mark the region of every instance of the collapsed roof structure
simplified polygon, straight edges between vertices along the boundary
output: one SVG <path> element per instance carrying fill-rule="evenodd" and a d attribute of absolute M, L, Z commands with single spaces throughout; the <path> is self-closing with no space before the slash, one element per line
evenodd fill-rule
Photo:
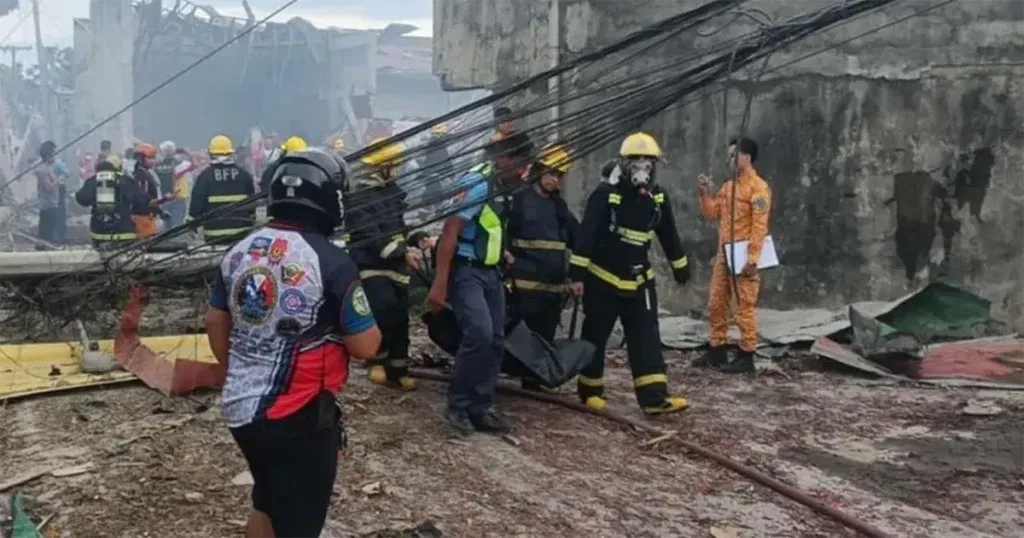
<path fill-rule="evenodd" d="M 127 147 L 134 137 L 145 139 L 172 139 L 187 145 L 204 144 L 211 134 L 222 132 L 239 138 L 258 122 L 263 129 L 318 139 L 343 127 L 381 117 L 397 120 L 407 116 L 431 116 L 445 112 L 448 100 L 430 71 L 431 39 L 404 37 L 416 27 L 394 23 L 380 30 L 319 29 L 306 19 L 294 17 L 284 22 L 269 22 L 252 31 L 101 129 L 87 145 L 94 148 L 104 137 Z M 90 0 L 90 19 L 75 19 L 75 83 L 73 136 L 86 130 L 257 23 L 257 17 L 243 0 L 247 18 L 226 16 L 211 8 L 186 0 L 142 0 Z"/>

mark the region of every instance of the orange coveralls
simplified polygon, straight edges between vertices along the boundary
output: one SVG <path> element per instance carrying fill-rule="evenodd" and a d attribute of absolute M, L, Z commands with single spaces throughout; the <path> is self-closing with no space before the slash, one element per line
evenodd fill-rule
<path fill-rule="evenodd" d="M 721 346 L 727 342 L 729 308 L 733 290 L 733 280 L 727 268 L 724 250 L 730 242 L 749 240 L 747 251 L 747 263 L 757 263 L 760 257 L 763 241 L 767 234 L 768 222 L 771 205 L 771 192 L 766 182 L 752 169 L 740 174 L 736 186 L 736 201 L 734 213 L 732 203 L 733 181 L 726 181 L 713 198 L 702 193 L 700 197 L 701 210 L 705 218 L 718 222 L 719 246 L 712 272 L 709 290 L 708 318 L 710 331 L 709 342 L 710 346 Z M 735 281 L 736 287 L 737 309 L 735 317 L 741 333 L 740 348 L 745 351 L 754 352 L 757 346 L 757 330 L 756 305 L 760 284 L 760 276 L 747 277 L 738 274 Z"/>

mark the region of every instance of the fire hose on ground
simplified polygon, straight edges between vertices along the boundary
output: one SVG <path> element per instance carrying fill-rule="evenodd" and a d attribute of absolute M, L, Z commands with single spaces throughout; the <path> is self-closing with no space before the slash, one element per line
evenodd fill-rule
<path fill-rule="evenodd" d="M 740 463 L 726 456 L 674 435 L 665 439 L 673 440 L 686 449 L 773 490 L 868 537 L 877 538 L 887 538 L 891 535 L 870 524 L 825 503 L 800 490 L 765 473 Z M 663 436 L 666 432 L 657 427 L 611 411 L 591 409 L 580 403 L 556 395 L 529 391 L 519 388 L 501 385 L 498 391 L 511 395 L 562 406 L 575 411 L 595 415 L 652 434 Z M 411 369 L 410 374 L 414 377 L 426 380 L 448 383 L 452 378 L 448 375 L 421 369 Z"/>

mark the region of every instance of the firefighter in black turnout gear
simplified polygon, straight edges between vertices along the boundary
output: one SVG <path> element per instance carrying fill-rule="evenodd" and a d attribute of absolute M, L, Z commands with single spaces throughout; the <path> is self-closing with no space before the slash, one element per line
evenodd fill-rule
<path fill-rule="evenodd" d="M 197 176 L 189 205 L 189 219 L 197 219 L 212 211 L 247 199 L 255 194 L 255 187 L 252 175 L 236 165 L 234 159 L 234 149 L 229 138 L 223 135 L 217 135 L 211 139 L 208 148 L 212 163 Z M 202 232 L 205 242 L 215 242 L 231 239 L 250 230 L 255 224 L 255 206 L 249 208 L 237 210 L 215 217 L 203 223 Z"/>
<path fill-rule="evenodd" d="M 568 172 L 570 156 L 560 146 L 550 146 L 541 150 L 540 158 L 530 167 L 527 177 L 532 186 L 516 194 L 513 198 L 508 211 L 506 233 L 512 262 L 506 273 L 506 281 L 512 291 L 511 304 L 514 316 L 525 321 L 530 329 L 549 342 L 553 341 L 562 308 L 563 297 L 568 291 L 568 259 L 574 235 L 578 234 L 579 223 L 559 193 L 559 181 Z"/>
<path fill-rule="evenodd" d="M 581 337 L 598 347 L 593 362 L 578 376 L 578 394 L 586 405 L 594 409 L 604 409 L 604 364 L 606 343 L 616 320 L 621 317 L 638 404 L 646 414 L 670 413 L 688 408 L 685 398 L 668 394 L 666 369 L 662 355 L 658 319 L 658 306 L 653 271 L 649 258 L 650 242 L 657 236 L 669 261 L 676 281 L 684 285 L 690 278 L 689 268 L 676 227 L 674 215 L 667 193 L 655 184 L 655 164 L 662 154 L 656 140 L 648 134 L 637 132 L 625 138 L 620 148 L 618 164 L 606 182 L 597 187 L 588 200 L 579 236 L 576 240 L 570 262 L 570 275 L 574 293 L 584 295 L 584 322 Z"/>
<path fill-rule="evenodd" d="M 409 335 L 409 288 L 411 270 L 420 269 L 423 259 L 422 254 L 415 246 L 406 244 L 404 214 L 406 208 L 405 193 L 396 181 L 404 148 L 401 144 L 392 144 L 373 151 L 360 159 L 365 170 L 355 182 L 345 226 L 350 255 L 355 260 L 372 311 L 382 334 L 382 344 L 378 356 L 371 364 L 368 377 L 371 382 L 407 390 L 416 389 L 415 380 L 408 375 Z M 371 146 L 386 139 L 380 138 L 371 142 Z"/>
<path fill-rule="evenodd" d="M 76 202 L 82 206 L 91 208 L 90 230 L 94 247 L 98 250 L 106 250 L 122 247 L 133 243 L 137 238 L 131 214 L 133 204 L 137 203 L 138 193 L 133 181 L 119 172 L 120 158 L 117 154 L 110 154 L 107 159 L 99 162 L 96 167 L 95 175 L 86 179 L 83 185 L 75 194 Z"/>

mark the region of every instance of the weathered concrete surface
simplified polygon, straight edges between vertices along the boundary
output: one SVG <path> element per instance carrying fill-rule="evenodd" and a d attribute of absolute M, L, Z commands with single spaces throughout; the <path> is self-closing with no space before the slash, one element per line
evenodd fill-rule
<path fill-rule="evenodd" d="M 1021 256 L 1024 221 L 1024 78 L 1024 4 L 1008 0 L 954 3 L 848 43 L 839 43 L 936 3 L 910 0 L 811 38 L 775 55 L 764 78 L 733 83 L 728 94 L 728 125 L 723 127 L 721 94 L 661 113 L 644 126 L 661 140 L 670 160 L 660 175 L 683 216 L 678 219 L 697 271 L 694 285 L 684 292 L 666 283 L 662 292 L 665 306 L 676 311 L 704 308 L 708 264 L 714 253 L 715 230 L 700 218 L 692 178 L 701 171 L 722 175 L 725 140 L 739 130 L 746 96 L 753 97 L 748 133 L 760 143 L 762 155 L 757 165 L 774 190 L 771 226 L 785 267 L 764 274 L 763 304 L 770 307 L 833 306 L 851 301 L 889 299 L 928 279 L 945 279 L 993 300 L 993 314 L 1019 329 L 1024 328 L 1024 261 Z M 504 86 L 550 66 L 547 23 L 549 2 L 435 0 L 435 70 L 453 87 Z M 563 59 L 604 46 L 646 25 L 701 3 L 663 0 L 624 3 L 601 0 L 579 0 L 560 2 L 559 46 Z M 610 145 L 576 166 L 566 190 L 577 204 L 596 180 L 600 164 L 615 154 Z M 651 62 L 682 47 L 699 48 L 753 30 L 739 23 L 708 39 L 688 35 L 651 52 Z M 833 1 L 749 1 L 779 20 Z M 772 68 L 832 45 L 833 49 L 776 71 Z"/>

